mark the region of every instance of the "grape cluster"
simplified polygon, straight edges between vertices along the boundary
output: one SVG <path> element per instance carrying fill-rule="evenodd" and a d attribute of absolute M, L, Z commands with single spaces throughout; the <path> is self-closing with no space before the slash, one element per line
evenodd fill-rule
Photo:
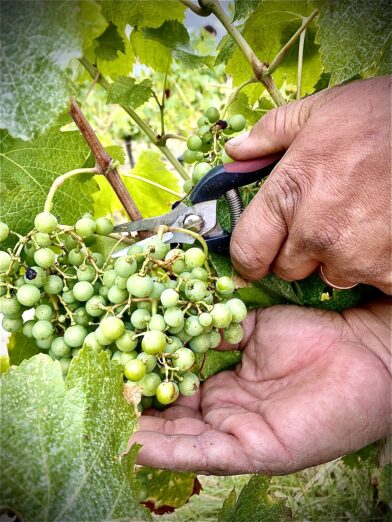
<path fill-rule="evenodd" d="M 244 116 L 240 114 L 233 115 L 227 120 L 221 120 L 219 111 L 214 107 L 210 107 L 205 112 L 198 120 L 198 129 L 196 133 L 190 136 L 187 141 L 187 148 L 183 154 L 183 161 L 190 164 L 195 163 L 192 175 L 192 180 L 185 181 L 184 188 L 184 192 L 189 192 L 202 178 L 211 168 L 219 164 L 232 161 L 225 151 L 224 146 L 230 135 L 243 131 L 246 125 L 246 120 Z"/>
<path fill-rule="evenodd" d="M 124 255 L 113 257 L 110 252 L 106 258 L 93 250 L 97 235 L 107 236 L 112 233 L 113 223 L 107 218 L 93 219 L 91 215 L 84 215 L 72 226 L 59 225 L 55 216 L 46 211 L 36 216 L 34 229 L 24 237 L 10 231 L 6 223 L 0 223 L 0 243 L 11 234 L 18 237 L 15 247 L 0 251 L 0 312 L 4 317 L 2 323 L 4 329 L 10 332 L 22 331 L 25 336 L 33 338 L 38 348 L 60 362 L 64 376 L 68 371 L 71 361 L 85 344 L 98 351 L 105 350 L 109 357 L 123 366 L 124 377 L 130 386 L 139 386 L 142 396 L 140 408 L 170 404 L 181 394 L 190 397 L 199 387 L 199 378 L 193 371 L 196 354 L 218 347 L 223 337 L 229 343 L 238 343 L 243 335 L 241 323 L 247 315 L 246 307 L 240 299 L 233 297 L 234 283 L 230 277 L 216 277 L 211 273 L 204 249 L 196 247 L 186 249 L 172 248 L 161 240 L 159 234 L 141 242 L 132 244 Z M 34 318 L 23 322 L 22 314 L 30 308 L 34 308 Z"/>

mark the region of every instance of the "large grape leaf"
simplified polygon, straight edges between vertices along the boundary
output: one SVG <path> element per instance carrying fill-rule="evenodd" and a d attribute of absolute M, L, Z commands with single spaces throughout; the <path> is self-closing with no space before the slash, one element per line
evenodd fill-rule
<path fill-rule="evenodd" d="M 254 475 L 244 487 L 237 499 L 235 490 L 232 491 L 225 501 L 221 510 L 218 515 L 218 522 L 279 522 L 285 519 L 286 514 L 285 501 L 268 494 L 268 490 L 271 478 L 263 475 Z"/>
<path fill-rule="evenodd" d="M 376 74 L 381 66 L 381 74 L 391 73 L 390 64 L 391 51 L 390 47 L 392 31 L 391 20 L 391 5 L 389 0 L 345 0 L 344 2 L 336 0 L 316 0 L 312 3 L 320 12 L 317 23 L 318 29 L 316 41 L 320 44 L 320 55 L 326 70 L 331 73 L 331 84 L 341 83 L 357 74 L 362 74 L 371 69 L 373 74 Z"/>
<path fill-rule="evenodd" d="M 77 132 L 61 132 L 57 126 L 37 138 L 29 142 L 13 138 L 5 131 L 0 131 L 1 149 L 0 153 L 1 165 L 1 185 L 0 216 L 11 228 L 21 234 L 28 232 L 33 226 L 34 218 L 37 213 L 42 211 L 48 192 L 54 180 L 60 175 L 74 169 L 82 167 L 88 156 L 89 152 L 82 136 Z M 75 177 L 65 182 L 63 186 L 57 190 L 54 200 L 53 211 L 64 224 L 71 224 L 84 212 L 91 209 L 92 204 L 92 194 L 98 189 L 95 181 L 91 179 L 91 175 L 84 175 Z"/>
<path fill-rule="evenodd" d="M 140 62 L 158 72 L 166 72 L 172 59 L 169 49 L 156 40 L 150 40 L 145 38 L 141 30 L 134 28 L 130 36 L 130 40 L 134 53 L 138 58 Z"/>
<path fill-rule="evenodd" d="M 270 63 L 276 55 L 301 25 L 302 19 L 311 13 L 311 9 L 305 0 L 284 0 L 277 2 L 273 0 L 265 0 L 257 10 L 246 20 L 242 33 L 261 61 Z M 304 47 L 302 82 L 302 95 L 313 92 L 313 88 L 322 71 L 322 66 L 317 46 L 314 41 L 316 31 L 312 23 L 307 29 Z M 280 66 L 272 76 L 279 87 L 285 82 L 297 84 L 298 41 L 291 49 Z M 252 69 L 240 50 L 236 48 L 227 63 L 226 72 L 232 75 L 235 85 L 239 85 L 253 76 Z"/>
<path fill-rule="evenodd" d="M 118 104 L 129 105 L 134 109 L 135 109 L 147 102 L 153 94 L 152 91 L 152 84 L 151 80 L 145 79 L 138 84 L 134 78 L 121 76 L 111 84 L 108 93 L 108 103 L 114 103 Z"/>
<path fill-rule="evenodd" d="M 132 520 L 151 520 L 150 516 L 138 503 L 134 495 L 135 485 L 132 471 L 136 448 L 124 457 L 128 441 L 136 426 L 136 415 L 133 407 L 126 402 L 122 395 L 123 381 L 121 367 L 110 361 L 104 351 L 100 354 L 85 348 L 73 359 L 67 379 L 63 380 L 60 364 L 46 355 L 40 354 L 10 369 L 0 380 L 2 397 L 1 418 L 1 451 L 2 472 L 0 478 L 0 505 L 7 506 L 32 522 L 50 521 L 73 522 L 77 520 L 95 521 Z"/>
<path fill-rule="evenodd" d="M 96 42 L 95 53 L 96 57 L 105 61 L 112 61 L 117 59 L 119 55 L 117 54 L 120 52 L 125 54 L 125 43 L 122 37 L 119 33 L 117 27 L 112 23 L 110 23 L 104 32 L 95 40 Z"/>
<path fill-rule="evenodd" d="M 0 107 L 0 118 L 2 127 L 7 128 L 11 135 L 26 140 L 33 138 L 38 132 L 42 132 L 54 124 L 58 116 L 66 107 L 72 88 L 67 75 L 66 70 L 71 60 L 82 56 L 83 49 L 88 40 L 99 35 L 104 30 L 106 23 L 93 1 L 49 2 L 42 0 L 33 1 L 6 1 L 1 4 L 2 14 L 0 22 L 2 52 L 0 61 L 2 74 L 0 85 L 1 98 Z"/>
<path fill-rule="evenodd" d="M 234 9 L 234 17 L 233 21 L 241 20 L 245 18 L 255 10 L 260 5 L 262 0 L 235 0 Z"/>

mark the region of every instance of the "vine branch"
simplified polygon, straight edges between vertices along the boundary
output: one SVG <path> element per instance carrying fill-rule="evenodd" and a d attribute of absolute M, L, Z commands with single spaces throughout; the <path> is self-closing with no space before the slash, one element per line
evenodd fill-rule
<path fill-rule="evenodd" d="M 140 220 L 142 217 L 132 198 L 128 192 L 117 170 L 114 165 L 114 161 L 106 151 L 102 145 L 82 111 L 76 102 L 72 97 L 71 102 L 70 113 L 72 118 L 86 141 L 96 161 L 96 170 L 104 175 L 115 192 L 121 203 L 129 216 L 133 221 Z"/>
<path fill-rule="evenodd" d="M 209 16 L 211 14 L 211 10 L 202 7 L 193 3 L 192 0 L 180 0 L 184 5 L 190 9 L 195 13 L 200 16 L 205 17 Z"/>

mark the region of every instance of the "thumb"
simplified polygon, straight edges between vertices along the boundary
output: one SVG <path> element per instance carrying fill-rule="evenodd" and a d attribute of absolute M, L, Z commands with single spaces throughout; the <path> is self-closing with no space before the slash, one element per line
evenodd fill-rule
<path fill-rule="evenodd" d="M 259 158 L 266 155 L 282 151 L 288 149 L 311 115 L 319 106 L 318 102 L 324 93 L 318 93 L 305 99 L 282 106 L 269 112 L 255 125 L 251 131 L 240 135 L 228 141 L 225 147 L 226 153 L 235 160 L 243 160 Z"/>

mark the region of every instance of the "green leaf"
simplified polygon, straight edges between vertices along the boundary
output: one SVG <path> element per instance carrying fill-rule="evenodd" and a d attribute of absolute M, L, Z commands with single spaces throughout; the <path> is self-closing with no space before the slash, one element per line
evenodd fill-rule
<path fill-rule="evenodd" d="M 9 1 L 2 2 L 1 31 L 1 46 L 2 50 L 0 64 L 2 73 L 1 90 L 0 119 L 4 127 L 8 129 L 11 135 L 27 140 L 51 126 L 68 103 L 70 88 L 65 71 L 71 59 L 82 57 L 82 39 L 78 22 L 78 4 L 74 2 L 48 2 L 39 0 L 34 2 L 24 1 L 15 2 Z"/>
<path fill-rule="evenodd" d="M 108 97 L 107 102 L 128 105 L 135 109 L 139 107 L 149 100 L 152 96 L 152 81 L 147 79 L 141 81 L 139 84 L 134 78 L 126 77 L 122 76 L 112 83 L 108 92 Z"/>
<path fill-rule="evenodd" d="M 198 374 L 201 381 L 203 381 L 221 371 L 231 368 L 240 362 L 242 358 L 242 352 L 237 350 L 223 351 L 209 350 L 204 353 L 195 353 L 196 360 L 194 369 L 192 371 Z"/>
<path fill-rule="evenodd" d="M 331 84 L 340 83 L 357 74 L 363 74 L 370 68 L 375 75 L 381 67 L 383 74 L 391 71 L 390 67 L 385 65 L 390 59 L 390 44 L 392 32 L 390 20 L 390 0 L 371 1 L 367 0 L 347 0 L 343 2 L 335 0 L 319 0 L 314 2 L 314 6 L 318 8 L 320 12 L 317 22 L 318 28 L 317 41 L 320 45 L 320 53 L 323 65 L 327 71 L 331 73 Z"/>
<path fill-rule="evenodd" d="M 29 338 L 25 336 L 20 331 L 15 333 L 11 334 L 7 346 L 10 362 L 11 365 L 19 365 L 23 360 L 31 358 L 39 352 L 39 350 L 33 338 Z"/>
<path fill-rule="evenodd" d="M 246 20 L 242 33 L 260 60 L 271 63 L 276 55 L 302 24 L 302 17 L 310 15 L 311 9 L 305 0 L 284 0 L 277 2 L 273 0 L 265 0 L 259 8 Z M 312 23 L 307 29 L 304 47 L 302 83 L 302 95 L 313 92 L 313 88 L 322 71 L 322 66 L 317 46 L 314 41 L 316 31 Z M 286 81 L 289 84 L 297 84 L 297 72 L 299 42 L 297 41 L 273 75 L 275 81 L 279 87 Z M 240 50 L 236 48 L 227 64 L 226 73 L 232 75 L 235 85 L 239 85 L 253 76 L 252 70 Z"/>
<path fill-rule="evenodd" d="M 174 59 L 179 62 L 181 66 L 187 69 L 192 69 L 199 68 L 204 66 L 213 67 L 213 58 L 210 56 L 203 56 L 195 54 L 181 50 L 175 50 L 170 53 Z"/>
<path fill-rule="evenodd" d="M 270 484 L 271 478 L 263 475 L 254 475 L 243 488 L 237 500 L 235 490 L 233 490 L 225 501 L 223 506 L 218 515 L 218 522 L 279 522 L 285 519 L 286 508 L 285 507 L 285 501 L 268 494 L 268 489 Z"/>
<path fill-rule="evenodd" d="M 105 147 L 106 152 L 115 160 L 118 161 L 120 165 L 124 165 L 126 161 L 125 152 L 123 147 L 119 145 L 114 145 Z"/>
<path fill-rule="evenodd" d="M 134 29 L 131 34 L 130 41 L 134 51 L 140 62 L 158 72 L 167 72 L 168 66 L 172 59 L 169 49 L 157 41 L 146 39 L 141 31 Z"/>
<path fill-rule="evenodd" d="M 185 472 L 179 472 L 155 469 L 146 467 L 142 467 L 137 470 L 136 479 L 138 481 L 146 499 L 143 503 L 154 513 L 160 515 L 172 512 L 187 503 L 195 491 L 200 492 L 200 486 L 195 473 Z"/>
<path fill-rule="evenodd" d="M 118 53 L 118 57 L 115 59 L 110 61 L 106 61 L 98 58 L 97 63 L 98 68 L 103 75 L 110 78 L 115 79 L 121 76 L 126 76 L 132 72 L 135 60 L 135 57 L 132 45 L 126 36 L 124 38 L 125 51 Z"/>
<path fill-rule="evenodd" d="M 119 243 L 118 240 L 109 237 L 101 236 L 96 236 L 96 240 L 94 244 L 91 248 L 93 252 L 100 253 L 106 260 L 109 255 L 113 254 L 118 251 L 123 249 L 131 244 L 125 243 Z"/>
<path fill-rule="evenodd" d="M 176 21 L 171 20 L 165 22 L 161 27 L 155 28 L 147 27 L 142 30 L 144 37 L 158 42 L 172 50 L 177 49 L 181 49 L 187 51 L 191 51 L 190 42 L 190 38 L 188 32 L 184 26 L 184 25 Z"/>
<path fill-rule="evenodd" d="M 256 10 L 259 5 L 260 5 L 262 0 L 235 0 L 234 21 L 240 20 L 245 18 Z"/>
<path fill-rule="evenodd" d="M 79 9 L 78 20 L 85 45 L 86 48 L 91 45 L 91 41 L 95 39 L 104 32 L 108 25 L 108 23 L 101 12 L 101 8 L 94 0 L 80 0 L 78 3 Z"/>
<path fill-rule="evenodd" d="M 6 131 L 0 132 L 2 173 L 0 187 L 2 196 L 0 200 L 0 211 L 1 219 L 7 223 L 11 229 L 21 234 L 27 233 L 33 226 L 35 215 L 42 211 L 49 190 L 53 182 L 58 176 L 76 168 L 82 167 L 89 155 L 88 148 L 79 132 L 61 132 L 59 128 L 53 128 L 41 136 L 29 142 L 11 138 Z M 91 175 L 87 174 L 74 177 L 66 181 L 62 187 L 58 189 L 54 198 L 54 204 L 53 211 L 63 224 L 73 224 L 81 214 L 91 209 L 93 193 L 97 190 L 97 186 Z"/>
<path fill-rule="evenodd" d="M 111 22 L 105 31 L 105 32 L 96 39 L 97 45 L 95 48 L 95 54 L 98 58 L 106 61 L 110 61 L 115 60 L 118 56 L 118 52 L 125 53 L 125 44 L 123 39 L 120 35 L 116 26 Z"/>
<path fill-rule="evenodd" d="M 218 53 L 215 60 L 215 65 L 223 64 L 227 64 L 233 53 L 236 48 L 236 44 L 234 40 L 227 34 L 222 38 L 217 47 Z"/>
<path fill-rule="evenodd" d="M 73 361 L 66 381 L 62 377 L 60 363 L 43 354 L 35 356 L 10 369 L 1 379 L 2 406 L 1 411 L 1 451 L 2 472 L 0 478 L 0 504 L 18 512 L 23 519 L 70 522 L 77 520 L 111 521 L 118 520 L 151 520 L 150 516 L 138 503 L 133 492 L 135 488 L 132 471 L 136 447 L 124 457 L 129 437 L 135 429 L 136 415 L 133 407 L 126 402 L 122 395 L 123 381 L 121 366 L 110 362 L 105 352 L 98 353 L 84 348 Z"/>

